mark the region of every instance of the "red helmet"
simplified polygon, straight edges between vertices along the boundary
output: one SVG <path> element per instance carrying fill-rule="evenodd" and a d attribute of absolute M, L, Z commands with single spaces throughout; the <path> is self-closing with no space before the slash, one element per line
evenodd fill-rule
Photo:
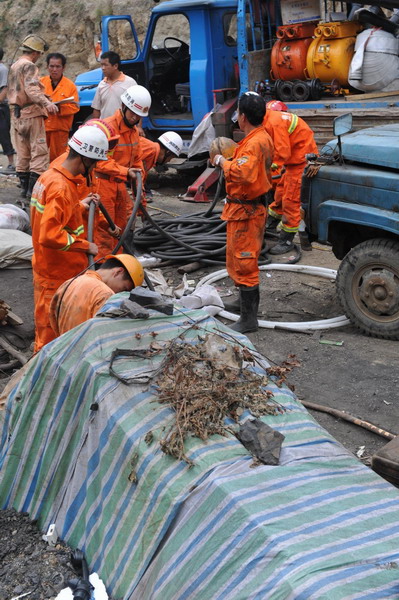
<path fill-rule="evenodd" d="M 117 144 L 120 137 L 116 132 L 113 126 L 102 119 L 98 118 L 95 119 L 93 118 L 84 123 L 84 125 L 88 125 L 96 127 L 103 131 L 107 137 L 109 146 L 109 150 L 112 150 Z"/>
<path fill-rule="evenodd" d="M 288 112 L 288 108 L 286 104 L 278 100 L 272 100 L 266 103 L 266 109 L 283 112 Z"/>

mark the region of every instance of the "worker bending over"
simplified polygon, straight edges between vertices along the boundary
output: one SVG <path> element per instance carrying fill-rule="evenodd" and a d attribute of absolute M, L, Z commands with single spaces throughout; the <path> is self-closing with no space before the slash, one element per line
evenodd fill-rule
<path fill-rule="evenodd" d="M 106 160 L 108 145 L 106 135 L 97 128 L 84 126 L 77 130 L 69 142 L 69 153 L 63 164 L 51 168 L 41 175 L 33 190 L 31 200 L 31 216 L 32 238 L 34 253 L 32 261 L 34 289 L 35 319 L 35 352 L 56 337 L 51 327 L 49 317 L 50 302 L 57 288 L 66 280 L 77 275 L 88 266 L 88 254 L 96 255 L 98 250 L 97 245 L 86 240 L 84 222 L 84 214 L 93 198 L 92 194 L 82 200 L 81 187 L 87 185 L 86 178 L 99 160 Z"/>
<path fill-rule="evenodd" d="M 49 116 L 45 122 L 46 139 L 49 152 L 50 163 L 66 150 L 70 130 L 73 122 L 73 115 L 79 111 L 78 92 L 76 86 L 71 80 L 64 76 L 64 72 L 66 63 L 66 57 L 60 53 L 49 53 L 46 58 L 49 75 L 42 77 L 40 82 L 43 84 L 45 93 L 54 103 L 59 102 L 63 103 L 58 105 L 58 113 Z M 69 98 L 73 98 L 72 101 L 66 102 L 64 101 Z"/>
<path fill-rule="evenodd" d="M 140 138 L 140 143 L 142 154 L 142 158 L 145 174 L 145 180 L 147 179 L 148 173 L 153 167 L 164 165 L 171 161 L 174 158 L 179 156 L 183 148 L 183 141 L 180 135 L 172 131 L 168 131 L 161 135 L 156 142 L 152 141 L 147 138 L 143 137 Z"/>
<path fill-rule="evenodd" d="M 124 291 L 128 291 L 141 285 L 144 279 L 144 272 L 139 260 L 127 254 L 109 255 L 96 271 L 88 271 L 84 274 L 68 280 L 58 288 L 51 302 L 50 311 L 50 323 L 55 335 L 59 336 L 94 316 L 112 295 Z"/>
<path fill-rule="evenodd" d="M 47 116 L 58 112 L 57 106 L 47 98 L 44 92 L 44 87 L 39 78 L 39 69 L 35 64 L 48 47 L 45 41 L 37 35 L 28 35 L 23 41 L 20 48 L 24 54 L 10 67 L 8 85 L 8 95 L 11 111 L 11 121 L 17 155 L 16 164 L 16 173 L 20 180 L 22 198 L 30 197 L 34 185 L 40 174 L 48 169 L 49 160 L 44 121 Z"/>
<path fill-rule="evenodd" d="M 274 231 L 281 220 L 281 229 L 278 243 L 269 250 L 270 254 L 276 255 L 285 253 L 294 247 L 293 240 L 300 223 L 300 195 L 302 175 L 307 162 L 305 156 L 311 153 L 319 153 L 315 142 L 313 132 L 303 119 L 292 113 L 281 111 L 280 102 L 272 101 L 267 109 L 263 124 L 274 143 L 273 170 L 277 171 L 284 166 L 285 170 L 275 190 L 274 201 L 270 204 L 268 209 L 269 217 L 267 223 L 267 231 Z"/>
<path fill-rule="evenodd" d="M 257 315 L 259 303 L 259 275 L 258 258 L 262 248 L 267 211 L 265 196 L 271 188 L 271 166 L 273 154 L 273 142 L 262 125 L 266 109 L 264 99 L 256 92 L 247 92 L 240 97 L 238 105 L 238 125 L 245 134 L 244 139 L 238 143 L 231 160 L 226 159 L 218 153 L 213 159 L 213 164 L 222 168 L 225 176 L 227 197 L 221 218 L 227 222 L 226 267 L 229 275 L 239 289 L 240 299 L 240 318 L 232 329 L 241 333 L 256 331 L 258 327 Z"/>
<path fill-rule="evenodd" d="M 127 221 L 132 209 L 132 204 L 127 191 L 126 180 L 134 181 L 136 177 L 136 170 L 140 171 L 144 178 L 144 169 L 142 161 L 141 140 L 137 126 L 142 116 L 147 116 L 151 103 L 151 96 L 143 86 L 133 85 L 121 95 L 122 107 L 116 110 L 113 116 L 105 118 L 103 122 L 111 127 L 115 136 L 119 136 L 118 142 L 113 151 L 111 160 L 94 171 L 95 185 L 95 190 L 100 195 L 102 203 L 118 226 L 122 229 L 126 228 Z M 98 257 L 103 257 L 111 252 L 115 243 L 103 231 L 97 231 L 95 239 L 99 249 Z"/>

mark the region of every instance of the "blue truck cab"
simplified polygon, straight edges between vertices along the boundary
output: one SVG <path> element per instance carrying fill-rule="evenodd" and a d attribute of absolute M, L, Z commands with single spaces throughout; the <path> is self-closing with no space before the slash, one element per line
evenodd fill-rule
<path fill-rule="evenodd" d="M 183 133 L 191 133 L 207 113 L 213 108 L 215 100 L 214 90 L 230 87 L 233 94 L 238 95 L 237 36 L 237 0 L 171 0 L 153 7 L 144 43 L 141 48 L 131 16 L 127 15 L 102 17 L 101 32 L 101 51 L 113 50 L 118 52 L 122 59 L 123 71 L 149 90 L 152 97 L 152 107 L 144 125 L 149 131 L 160 132 L 170 129 Z M 102 78 L 101 68 L 78 75 L 76 82 L 80 95 L 81 112 L 84 119 L 89 114 L 96 86 Z M 171 32 L 180 31 L 177 37 L 171 36 Z"/>
<path fill-rule="evenodd" d="M 360 130 L 340 138 L 332 141 L 328 143 L 318 158 L 312 158 L 303 181 L 301 199 L 307 230 L 312 240 L 331 244 L 335 256 L 342 260 L 338 270 L 336 283 L 338 296 L 345 313 L 358 328 L 370 335 L 391 339 L 399 339 L 399 123 Z"/>

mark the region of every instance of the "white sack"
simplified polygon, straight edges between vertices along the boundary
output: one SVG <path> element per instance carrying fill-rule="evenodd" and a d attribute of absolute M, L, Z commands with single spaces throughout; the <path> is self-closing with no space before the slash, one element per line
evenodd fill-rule
<path fill-rule="evenodd" d="M 195 290 L 192 294 L 183 296 L 181 298 L 176 304 L 186 308 L 193 309 L 203 308 L 212 316 L 213 316 L 224 310 L 224 304 L 219 294 L 214 286 L 205 284 Z"/>
<path fill-rule="evenodd" d="M 212 124 L 212 119 L 211 117 L 214 111 L 221 107 L 220 105 L 216 105 L 215 109 L 204 116 L 204 117 L 194 131 L 188 151 L 188 158 L 200 153 L 209 151 L 211 143 L 216 137 L 215 129 Z"/>
<path fill-rule="evenodd" d="M 350 66 L 348 79 L 351 86 L 362 91 L 387 91 L 399 89 L 399 39 L 386 31 L 373 29 L 367 29 L 360 33 L 356 38 L 355 53 Z"/>
<path fill-rule="evenodd" d="M 26 231 L 28 230 L 30 225 L 29 218 L 25 211 L 18 207 L 12 204 L 0 204 L 0 229 L 8 229 Z"/>
<path fill-rule="evenodd" d="M 33 254 L 32 240 L 31 236 L 21 231 L 6 229 L 0 229 L 0 268 L 27 268 L 31 267 L 31 261 Z"/>

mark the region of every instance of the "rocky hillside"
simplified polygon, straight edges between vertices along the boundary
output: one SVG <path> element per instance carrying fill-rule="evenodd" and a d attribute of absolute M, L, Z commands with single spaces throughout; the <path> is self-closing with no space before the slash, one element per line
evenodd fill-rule
<path fill-rule="evenodd" d="M 8 64 L 12 63 L 19 54 L 18 47 L 21 40 L 30 33 L 35 33 L 43 37 L 50 46 L 50 51 L 59 51 L 66 55 L 68 60 L 66 74 L 73 80 L 80 72 L 97 67 L 94 51 L 94 44 L 98 38 L 101 16 L 109 14 L 131 14 L 141 41 L 144 37 L 151 10 L 155 4 L 153 0 L 83 0 L 20 0 L 16 2 L 12 0 L 1 0 L 0 5 L 0 45 L 4 48 L 5 54 L 4 61 Z M 43 59 L 38 65 L 45 75 L 45 63 Z"/>

